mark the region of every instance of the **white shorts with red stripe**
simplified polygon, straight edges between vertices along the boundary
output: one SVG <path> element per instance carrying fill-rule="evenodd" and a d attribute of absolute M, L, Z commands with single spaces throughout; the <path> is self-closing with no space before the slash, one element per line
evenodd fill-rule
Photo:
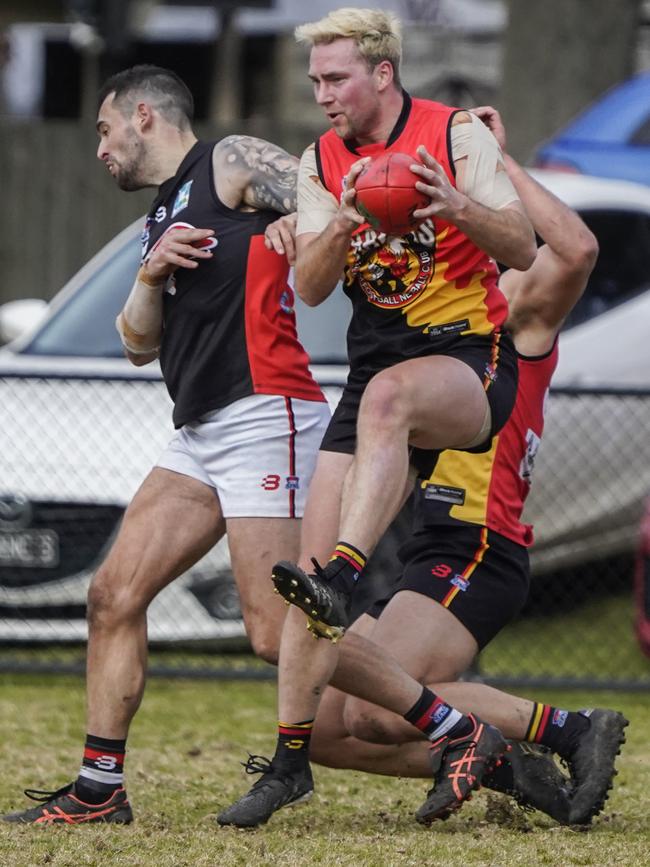
<path fill-rule="evenodd" d="M 327 403 L 280 396 L 256 394 L 239 400 L 226 407 L 204 415 L 197 421 L 179 429 L 157 462 L 156 466 L 195 478 L 216 490 L 224 517 L 268 517 L 299 518 L 303 515 L 308 487 L 314 471 L 317 453 L 331 414 Z"/>

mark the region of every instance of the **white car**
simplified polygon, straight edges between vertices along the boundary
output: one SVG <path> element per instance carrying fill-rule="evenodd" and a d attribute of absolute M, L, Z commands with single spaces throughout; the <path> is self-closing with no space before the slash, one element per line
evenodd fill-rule
<path fill-rule="evenodd" d="M 124 509 L 172 435 L 171 404 L 157 363 L 135 368 L 125 358 L 114 324 L 138 268 L 142 221 L 135 222 L 110 242 L 45 307 L 45 316 L 33 330 L 0 349 L 0 402 L 3 407 L 3 423 L 0 427 L 0 641 L 78 641 L 86 638 L 85 603 L 88 583 L 115 536 Z M 220 641 L 242 638 L 245 634 L 225 540 L 156 598 L 149 609 L 150 641 Z M 347 374 L 345 360 L 345 334 L 350 302 L 339 292 L 324 306 L 327 324 L 312 310 L 301 305 L 301 332 L 314 363 L 313 370 L 334 404 Z M 42 315 L 33 301 L 11 303 L 0 310 L 0 326 L 6 334 L 25 327 L 27 319 Z"/>
<path fill-rule="evenodd" d="M 45 307 L 41 322 L 0 350 L 0 401 L 4 409 L 0 437 L 0 641 L 82 640 L 86 637 L 85 602 L 88 582 L 115 535 L 123 510 L 171 435 L 171 406 L 156 363 L 138 369 L 125 361 L 113 322 L 131 285 L 140 257 L 140 221 L 124 230 L 100 252 Z M 550 400 L 547 430 L 537 463 L 528 516 L 535 520 L 538 540 L 533 560 L 540 571 L 631 546 L 643 497 L 650 488 L 650 454 L 628 443 L 617 419 L 626 409 L 619 398 L 611 398 L 589 444 L 578 424 L 585 416 L 585 401 L 563 393 Z M 650 379 L 650 342 L 640 342 L 636 357 L 611 349 L 617 343 L 632 348 L 631 335 L 642 327 L 640 308 L 650 302 L 650 189 L 626 183 L 537 171 L 534 175 L 583 215 L 598 237 L 602 250 L 590 285 L 563 335 L 556 385 L 627 385 Z M 225 541 L 157 597 L 149 611 L 149 637 L 154 642 L 240 639 L 244 634 Z M 312 358 L 314 372 L 334 405 L 346 376 L 345 331 L 349 314 L 349 303 L 339 290 L 316 310 L 296 304 L 300 334 Z M 33 302 L 13 302 L 0 309 L 0 334 L 15 334 L 37 315 Z M 604 398 L 592 395 L 590 405 L 597 414 Z M 621 494 L 613 507 L 611 489 Z M 592 463 L 603 471 L 595 475 Z"/>
<path fill-rule="evenodd" d="M 650 187 L 629 182 L 539 170 L 530 172 L 553 192 L 579 212 L 599 240 L 600 253 L 585 293 L 570 315 L 560 338 L 560 360 L 552 384 L 554 392 L 548 406 L 544 437 L 535 468 L 534 482 L 525 515 L 535 526 L 536 543 L 530 560 L 537 574 L 584 563 L 596 563 L 606 557 L 613 558 L 611 575 L 622 566 L 621 555 L 629 556 L 634 548 L 644 500 L 650 490 L 650 342 L 647 335 L 650 319 Z"/>
<path fill-rule="evenodd" d="M 630 182 L 597 178 L 577 174 L 531 170 L 531 174 L 572 207 L 579 212 L 597 237 L 600 245 L 599 257 L 583 297 L 570 316 L 562 336 L 560 360 L 553 382 L 555 387 L 566 386 L 630 388 L 636 386 L 650 387 L 650 343 L 647 337 L 647 324 L 650 320 L 650 187 Z"/>

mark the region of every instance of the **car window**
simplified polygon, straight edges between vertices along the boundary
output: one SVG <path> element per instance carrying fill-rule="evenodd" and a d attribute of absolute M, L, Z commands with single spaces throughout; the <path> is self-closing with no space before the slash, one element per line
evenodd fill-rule
<path fill-rule="evenodd" d="M 86 281 L 50 319 L 46 321 L 33 340 L 22 351 L 26 353 L 40 355 L 95 357 L 123 357 L 123 349 L 115 327 L 115 320 L 126 299 L 139 265 L 141 248 L 139 237 L 134 237 Z M 339 286 L 326 302 L 316 308 L 310 308 L 297 298 L 295 305 L 299 335 L 313 363 L 347 363 L 345 336 L 350 315 L 350 303 Z"/>
<path fill-rule="evenodd" d="M 140 239 L 136 237 L 118 251 L 102 268 L 95 271 L 87 281 L 44 325 L 37 333 L 34 339 L 23 351 L 30 354 L 64 356 L 101 357 L 123 357 L 124 353 L 115 325 L 115 320 L 124 303 L 129 292 L 139 265 L 141 250 Z"/>
<path fill-rule="evenodd" d="M 650 288 L 650 215 L 641 213 L 616 211 L 587 211 L 580 214 L 599 241 L 599 255 L 585 292 L 565 322 L 565 330 L 586 321 L 631 299 Z"/>
<path fill-rule="evenodd" d="M 346 334 L 351 312 L 351 304 L 339 284 L 327 300 L 316 307 L 309 307 L 296 295 L 295 306 L 298 332 L 302 343 L 309 355 L 312 363 L 325 364 L 330 363 L 347 364 Z"/>

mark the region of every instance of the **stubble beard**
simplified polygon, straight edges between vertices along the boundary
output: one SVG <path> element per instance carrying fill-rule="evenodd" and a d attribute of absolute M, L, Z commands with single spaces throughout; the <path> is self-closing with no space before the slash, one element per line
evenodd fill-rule
<path fill-rule="evenodd" d="M 144 169 L 147 159 L 147 149 L 145 144 L 137 135 L 134 130 L 129 130 L 129 143 L 130 157 L 122 165 L 118 165 L 118 170 L 115 178 L 118 186 L 123 191 L 137 191 L 152 185 L 146 182 L 145 177 Z"/>
<path fill-rule="evenodd" d="M 344 129 L 339 130 L 335 130 L 342 140 L 362 140 L 368 136 L 368 130 L 372 129 L 374 120 L 374 115 L 370 113 L 366 113 L 363 117 L 358 117 L 353 120 L 346 115 L 346 125 Z"/>

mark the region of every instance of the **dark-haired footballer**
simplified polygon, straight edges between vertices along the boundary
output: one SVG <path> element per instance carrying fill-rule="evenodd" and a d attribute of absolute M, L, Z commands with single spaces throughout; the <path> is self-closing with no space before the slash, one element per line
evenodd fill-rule
<path fill-rule="evenodd" d="M 297 338 L 292 289 L 287 285 L 288 261 L 265 243 L 265 231 L 281 215 L 295 211 L 298 160 L 273 144 L 253 137 L 232 135 L 217 142 L 198 141 L 192 130 L 193 96 L 174 72 L 153 66 L 137 66 L 114 75 L 101 89 L 97 119 L 98 156 L 122 191 L 157 188 L 142 234 L 142 264 L 117 324 L 128 359 L 138 367 L 158 359 L 172 402 L 176 433 L 131 502 L 110 552 L 91 582 L 88 599 L 87 734 L 78 779 L 56 791 L 34 794 L 39 806 L 3 817 L 6 821 L 45 824 L 132 821 L 132 813 L 123 782 L 126 737 L 144 691 L 147 653 L 147 607 L 157 594 L 227 535 L 246 628 L 256 654 L 274 663 L 286 609 L 267 579 L 277 558 L 298 556 L 300 522 L 319 444 L 330 416 L 326 400 L 308 370 L 308 358 Z"/>

